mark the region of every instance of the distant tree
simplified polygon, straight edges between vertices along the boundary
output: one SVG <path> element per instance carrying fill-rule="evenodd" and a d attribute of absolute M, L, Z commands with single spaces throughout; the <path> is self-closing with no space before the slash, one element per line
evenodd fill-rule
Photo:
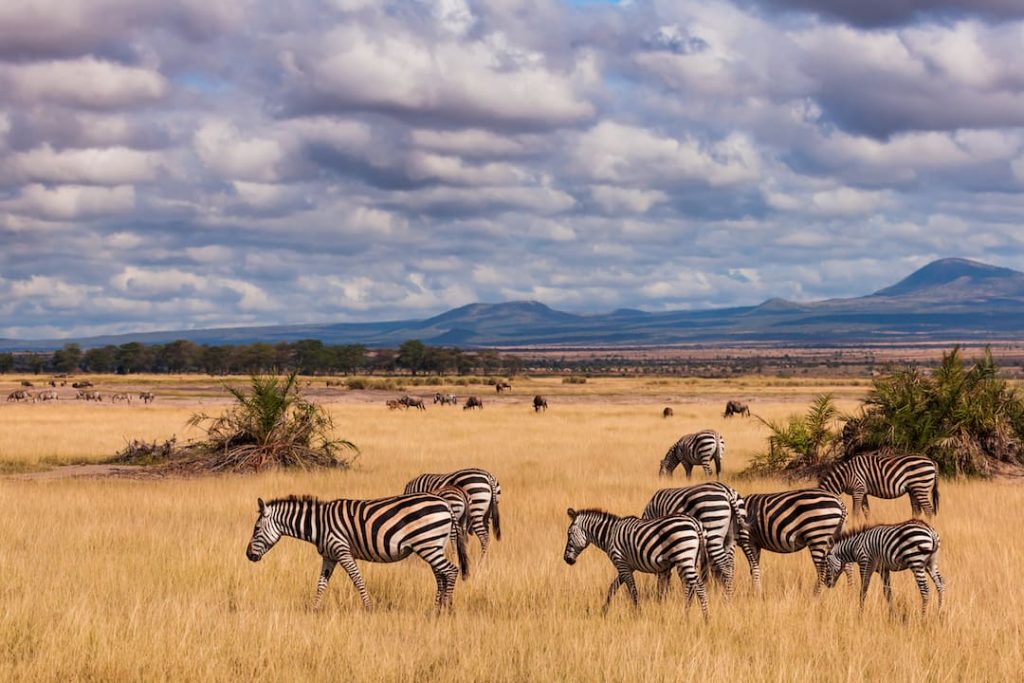
<path fill-rule="evenodd" d="M 88 349 L 84 354 L 81 363 L 82 366 L 86 371 L 94 373 L 106 373 L 111 372 L 114 368 L 116 351 L 116 347 L 109 345 L 107 346 Z"/>
<path fill-rule="evenodd" d="M 294 349 L 296 364 L 300 373 L 305 374 L 314 374 L 322 372 L 325 368 L 327 364 L 327 355 L 325 347 L 322 341 L 315 339 L 307 339 L 295 342 Z"/>
<path fill-rule="evenodd" d="M 46 366 L 47 360 L 49 360 L 46 355 L 38 353 L 33 353 L 28 355 L 27 363 L 28 369 L 34 374 L 40 374 Z"/>
<path fill-rule="evenodd" d="M 67 373 L 72 373 L 79 369 L 79 366 L 82 359 L 82 352 L 80 346 L 74 343 L 67 343 L 62 349 L 58 350 L 53 353 L 53 366 L 58 372 Z"/>
<path fill-rule="evenodd" d="M 12 371 L 14 367 L 14 355 L 11 353 L 2 353 L 0 356 L 0 374 L 5 374 Z"/>
<path fill-rule="evenodd" d="M 179 373 L 195 369 L 197 365 L 197 358 L 200 349 L 195 343 L 189 340 L 181 339 L 169 343 L 160 350 L 156 364 L 170 372 Z"/>
<path fill-rule="evenodd" d="M 397 365 L 402 368 L 408 370 L 414 375 L 423 369 L 427 348 L 421 341 L 416 339 L 403 342 L 398 349 Z"/>
<path fill-rule="evenodd" d="M 141 371 L 145 355 L 145 350 L 143 345 L 138 342 L 128 342 L 117 347 L 115 358 L 116 370 L 118 374 L 129 374 Z"/>
<path fill-rule="evenodd" d="M 362 369 L 366 364 L 366 347 L 362 345 L 346 345 L 340 346 L 332 347 L 333 355 L 333 366 L 336 371 L 346 374 L 354 373 Z"/>

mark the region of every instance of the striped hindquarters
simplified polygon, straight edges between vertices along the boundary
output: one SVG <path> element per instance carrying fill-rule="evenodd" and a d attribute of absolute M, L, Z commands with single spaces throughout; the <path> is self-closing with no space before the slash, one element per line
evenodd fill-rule
<path fill-rule="evenodd" d="M 688 515 L 673 515 L 650 520 L 642 520 L 635 518 L 623 518 L 613 529 L 613 549 L 631 569 L 648 573 L 660 573 L 682 564 L 687 564 L 694 567 L 698 566 L 702 546 L 705 542 L 705 533 L 699 521 Z"/>
<path fill-rule="evenodd" d="M 710 545 L 731 546 L 733 522 L 733 509 L 731 498 L 739 495 L 728 486 L 719 482 L 711 482 L 683 488 L 663 489 L 655 493 L 645 508 L 642 515 L 645 520 L 676 514 L 684 514 L 694 517 L 703 525 Z"/>
<path fill-rule="evenodd" d="M 922 509 L 932 515 L 938 510 L 937 466 L 930 458 L 912 455 L 902 456 L 888 456 L 877 454 L 866 454 L 853 457 L 836 465 L 822 481 L 819 486 L 834 493 L 845 493 L 856 497 L 860 494 L 888 500 L 909 494 L 915 512 Z"/>
<path fill-rule="evenodd" d="M 921 521 L 914 520 L 899 524 L 874 527 L 850 537 L 858 541 L 861 548 L 881 567 L 896 571 L 907 569 L 922 569 L 928 566 L 939 549 L 939 539 L 937 533 L 927 524 Z"/>
<path fill-rule="evenodd" d="M 346 545 L 354 558 L 376 562 L 392 562 L 402 560 L 413 552 L 419 552 L 432 547 L 444 548 L 452 534 L 452 528 L 456 523 L 450 505 L 444 498 L 432 494 L 416 493 L 396 497 L 371 500 L 336 500 L 325 504 L 326 545 L 339 544 Z"/>
<path fill-rule="evenodd" d="M 465 468 L 450 473 L 432 474 L 423 474 L 410 481 L 405 488 L 405 493 L 422 492 L 434 492 L 444 486 L 456 486 L 465 491 L 469 499 L 469 519 L 473 531 L 480 539 L 485 548 L 488 521 L 493 525 L 495 538 L 500 541 L 500 517 L 498 513 L 498 505 L 500 497 L 500 486 L 496 478 L 485 470 L 478 468 Z"/>
<path fill-rule="evenodd" d="M 835 494 L 819 489 L 810 489 L 768 494 L 753 494 L 745 497 L 751 542 L 759 548 L 779 553 L 795 552 L 807 547 L 827 547 L 842 530 L 847 514 L 845 505 Z"/>

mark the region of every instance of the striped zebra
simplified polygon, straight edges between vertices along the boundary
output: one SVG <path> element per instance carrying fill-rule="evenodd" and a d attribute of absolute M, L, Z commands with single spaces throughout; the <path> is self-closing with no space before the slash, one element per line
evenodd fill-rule
<path fill-rule="evenodd" d="M 852 457 L 836 464 L 832 469 L 819 483 L 819 488 L 838 494 L 846 493 L 852 496 L 854 516 L 860 511 L 867 517 L 869 510 L 868 496 L 890 500 L 905 495 L 909 496 L 914 517 L 920 515 L 922 511 L 930 517 L 937 513 L 939 502 L 938 474 L 936 465 L 930 458 L 912 455 L 902 456 L 887 456 L 880 454 L 865 454 Z"/>
<path fill-rule="evenodd" d="M 714 459 L 716 470 L 716 478 L 720 476 L 721 470 L 721 460 L 724 455 L 725 446 L 723 436 L 714 430 L 706 430 L 696 433 L 685 435 L 678 440 L 667 452 L 661 462 L 659 476 L 671 476 L 672 472 L 680 465 L 684 467 L 687 478 L 691 478 L 693 467 L 697 465 L 701 466 L 708 477 L 712 475 L 710 463 Z"/>
<path fill-rule="evenodd" d="M 847 515 L 847 510 L 840 497 L 817 488 L 768 494 L 752 494 L 745 497 L 749 525 L 751 556 L 751 569 L 756 587 L 760 582 L 759 558 L 762 550 L 779 553 L 797 552 L 805 548 L 809 549 L 816 572 L 815 595 L 821 590 L 825 574 L 825 558 L 835 539 L 842 531 Z"/>
<path fill-rule="evenodd" d="M 443 486 L 456 486 L 465 491 L 469 498 L 469 528 L 480 541 L 483 554 L 486 554 L 489 544 L 488 521 L 493 528 L 495 539 L 501 541 L 499 507 L 501 488 L 495 477 L 485 470 L 477 468 L 465 468 L 448 473 L 436 474 L 422 474 L 407 483 L 404 490 L 406 494 L 435 492 Z"/>
<path fill-rule="evenodd" d="M 826 584 L 830 587 L 836 583 L 838 576 L 850 562 L 859 565 L 861 578 L 860 604 L 863 608 L 872 574 L 877 571 L 881 576 L 883 583 L 883 591 L 887 602 L 892 603 L 890 573 L 894 571 L 912 570 L 922 598 L 922 615 L 926 612 L 929 599 L 929 589 L 925 574 L 931 577 L 938 594 L 938 604 L 941 609 L 944 592 L 944 582 L 938 568 L 940 541 L 937 532 L 922 520 L 911 520 L 899 524 L 875 526 L 843 534 L 826 556 Z"/>
<path fill-rule="evenodd" d="M 728 595 L 733 591 L 735 567 L 734 546 L 738 541 L 749 562 L 754 562 L 750 545 L 749 530 L 745 500 L 734 489 L 720 482 L 710 482 L 683 488 L 663 489 L 656 492 L 643 510 L 642 519 L 651 519 L 679 514 L 689 515 L 698 520 L 704 528 L 707 540 L 707 550 L 716 574 L 724 583 Z M 758 575 L 751 563 L 751 575 Z"/>
<path fill-rule="evenodd" d="M 592 543 L 605 552 L 615 567 L 617 574 L 610 587 L 601 612 L 606 613 L 612 599 L 620 586 L 625 582 L 635 607 L 639 605 L 638 594 L 633 575 L 636 571 L 658 574 L 658 598 L 663 599 L 667 591 L 672 570 L 676 570 L 686 590 L 686 608 L 690 607 L 694 594 L 698 598 L 704 619 L 708 619 L 708 607 L 705 587 L 699 566 L 706 551 L 705 531 L 699 521 L 687 515 L 674 515 L 651 520 L 642 520 L 635 517 L 620 517 L 599 509 L 575 510 L 569 507 L 568 514 L 571 521 L 567 533 L 567 542 L 563 557 L 567 564 L 573 565 L 584 549 Z"/>
<path fill-rule="evenodd" d="M 430 565 L 437 583 L 436 608 L 451 607 L 458 569 L 444 556 L 449 538 L 455 538 L 463 576 L 468 576 L 468 565 L 464 563 L 465 549 L 458 534 L 452 534 L 459 522 L 445 498 L 430 494 L 415 494 L 372 500 L 340 499 L 325 502 L 309 496 L 271 500 L 267 503 L 258 499 L 259 515 L 246 551 L 249 560 L 257 563 L 284 535 L 313 543 L 323 558 L 313 609 L 318 608 L 336 565 L 340 563 L 358 590 L 364 607 L 370 610 L 371 602 L 355 560 L 386 563 L 403 560 L 414 552 Z"/>

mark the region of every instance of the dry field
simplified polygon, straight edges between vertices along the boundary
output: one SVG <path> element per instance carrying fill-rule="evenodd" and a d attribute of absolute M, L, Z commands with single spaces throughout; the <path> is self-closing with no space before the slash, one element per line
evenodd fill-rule
<path fill-rule="evenodd" d="M 0 479 L 0 680 L 446 680 L 461 681 L 642 680 L 899 681 L 1021 680 L 1024 601 L 1016 570 L 1024 563 L 1024 487 L 1001 482 L 943 482 L 939 528 L 948 604 L 922 621 L 917 612 L 919 599 L 910 574 L 894 574 L 896 610 L 886 610 L 877 577 L 866 610 L 858 612 L 855 590 L 843 584 L 815 599 L 809 555 L 763 556 L 764 596 L 753 596 L 745 561 L 738 555 L 737 594 L 728 602 L 718 587 L 710 591 L 711 622 L 703 624 L 696 606 L 687 614 L 678 582 L 666 603 L 653 602 L 653 578 L 640 576 L 642 607 L 634 612 L 623 590 L 604 619 L 599 609 L 614 571 L 599 549 L 588 549 L 574 568 L 562 562 L 568 506 L 601 506 L 619 513 L 638 513 L 654 490 L 668 484 L 655 476 L 660 457 L 679 434 L 706 426 L 722 430 L 727 444 L 725 479 L 743 492 L 787 489 L 783 481 L 738 481 L 734 475 L 765 440 L 756 420 L 721 419 L 722 396 L 749 398 L 758 414 L 777 418 L 799 408 L 821 382 L 772 387 L 767 381 L 643 384 L 651 380 L 595 380 L 578 388 L 538 379 L 501 401 L 480 389 L 488 403 L 482 412 L 430 406 L 425 413 L 386 411 L 382 394 L 337 395 L 330 404 L 341 432 L 363 448 L 351 472 L 266 474 L 202 479 Z M 470 465 L 486 467 L 502 481 L 502 539 L 483 563 L 472 540 L 473 575 L 455 588 L 456 613 L 438 618 L 432 612 L 434 584 L 428 567 L 416 558 L 394 565 L 362 565 L 376 610 L 365 614 L 344 573 L 336 573 L 320 613 L 308 610 L 320 564 L 314 547 L 286 538 L 257 565 L 243 555 L 256 513 L 256 499 L 303 492 L 326 497 L 375 497 L 398 493 L 412 475 Z M 199 403 L 177 384 L 156 389 L 178 397 L 146 408 L 79 404 L 0 406 L 0 459 L 10 471 L 33 469 L 46 462 L 97 461 L 121 447 L 125 438 L 187 437 L 182 424 Z M 875 518 L 895 522 L 910 514 L 907 500 L 873 504 Z M 553 396 L 548 413 L 535 414 L 525 405 L 537 386 Z M 846 408 L 862 385 L 836 386 Z M 659 410 L 670 396 L 677 415 L 664 421 Z"/>

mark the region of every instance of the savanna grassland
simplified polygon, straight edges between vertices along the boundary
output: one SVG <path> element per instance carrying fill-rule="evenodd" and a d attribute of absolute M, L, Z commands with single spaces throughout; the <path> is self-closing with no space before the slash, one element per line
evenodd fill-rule
<path fill-rule="evenodd" d="M 705 625 L 696 606 L 686 613 L 677 581 L 666 603 L 654 602 L 654 578 L 638 575 L 642 606 L 634 612 L 623 589 L 604 619 L 599 610 L 614 571 L 603 553 L 591 547 L 572 568 L 562 562 L 568 507 L 599 506 L 623 514 L 638 514 L 654 490 L 670 484 L 656 476 L 659 459 L 680 434 L 709 426 L 723 432 L 727 445 L 724 479 L 743 493 L 793 488 L 787 481 L 740 480 L 735 475 L 764 444 L 765 430 L 756 419 L 720 417 L 725 397 L 749 401 L 754 412 L 773 419 L 801 410 L 816 391 L 833 389 L 847 411 L 867 388 L 868 380 L 646 380 L 590 379 L 586 385 L 562 385 L 559 380 L 516 380 L 514 394 L 497 399 L 491 387 L 451 387 L 460 397 L 475 392 L 486 400 L 483 412 L 428 405 L 427 412 L 385 410 L 384 393 L 328 391 L 319 380 L 308 390 L 329 405 L 340 434 L 361 446 L 361 455 L 349 472 L 279 472 L 199 478 L 0 478 L 0 680 L 448 680 L 459 681 L 642 680 L 899 681 L 1021 680 L 1024 594 L 1017 585 L 1024 560 L 1024 486 L 1003 481 L 943 481 L 938 519 L 947 589 L 945 608 L 920 619 L 918 593 L 908 572 L 893 575 L 896 608 L 888 612 L 877 577 L 863 614 L 857 609 L 856 590 L 843 583 L 815 599 L 809 555 L 763 555 L 764 595 L 753 595 L 745 560 L 737 554 L 737 592 L 730 602 L 716 585 L 710 592 L 711 621 Z M 313 546 L 285 538 L 257 565 L 243 555 L 256 515 L 256 498 L 308 492 L 324 498 L 395 495 L 414 474 L 472 465 L 487 468 L 502 481 L 502 538 L 481 563 L 476 539 L 471 539 L 472 577 L 456 586 L 454 615 L 433 616 L 434 583 L 428 567 L 416 557 L 395 565 L 361 565 L 376 610 L 363 613 L 356 592 L 342 572 L 336 573 L 320 613 L 308 610 L 320 565 Z M 190 437 L 183 423 L 197 408 L 213 413 L 224 402 L 216 381 L 134 378 L 131 388 L 152 387 L 159 397 L 151 407 L 68 402 L 0 406 L 0 466 L 10 473 L 27 473 L 59 463 L 100 461 L 122 447 L 127 438 Z M 909 517 L 909 502 L 902 500 L 872 503 L 875 520 L 896 521 Z M 527 404 L 535 392 L 549 396 L 550 411 L 535 415 Z M 663 405 L 674 406 L 675 418 L 661 419 Z M 409 387 L 410 393 L 431 394 L 436 387 Z M 680 470 L 670 485 L 685 485 Z"/>

